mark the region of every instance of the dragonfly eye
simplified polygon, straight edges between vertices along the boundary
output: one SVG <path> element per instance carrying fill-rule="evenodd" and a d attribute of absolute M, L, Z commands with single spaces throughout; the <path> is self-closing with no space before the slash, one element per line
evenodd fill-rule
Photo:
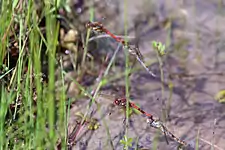
<path fill-rule="evenodd" d="M 116 99 L 114 102 L 114 104 L 119 105 L 120 104 L 120 100 Z"/>
<path fill-rule="evenodd" d="M 91 22 L 89 20 L 86 24 L 86 27 L 89 28 L 91 27 Z"/>

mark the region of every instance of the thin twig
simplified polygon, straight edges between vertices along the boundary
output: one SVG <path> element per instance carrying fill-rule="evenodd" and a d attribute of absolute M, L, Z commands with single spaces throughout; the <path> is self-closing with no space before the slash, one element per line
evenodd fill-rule
<path fill-rule="evenodd" d="M 219 146 L 212 143 L 202 138 L 199 138 L 199 139 L 207 144 L 209 144 L 209 145 L 214 147 L 215 148 L 219 150 L 225 150 L 223 148 L 219 147 Z"/>

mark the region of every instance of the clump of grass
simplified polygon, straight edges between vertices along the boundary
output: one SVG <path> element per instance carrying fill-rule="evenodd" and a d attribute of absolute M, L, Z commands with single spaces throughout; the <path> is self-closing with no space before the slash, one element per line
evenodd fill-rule
<path fill-rule="evenodd" d="M 10 81 L 6 81 L 6 84 L 1 84 L 1 89 L 0 95 L 1 99 L 1 141 L 0 143 L 1 149 L 43 149 L 48 148 L 53 149 L 56 145 L 58 139 L 62 138 L 62 147 L 66 148 L 66 141 L 65 141 L 67 134 L 65 121 L 66 107 L 65 95 L 61 97 L 59 102 L 55 102 L 54 89 L 55 91 L 55 70 L 56 58 L 55 54 L 58 43 L 58 35 L 59 25 L 56 20 L 55 14 L 52 10 L 56 8 L 54 4 L 46 2 L 43 9 L 46 25 L 46 38 L 42 34 L 39 25 L 40 20 L 35 9 L 35 5 L 34 1 L 29 0 L 27 1 L 16 1 L 8 2 L 4 1 L 1 5 L 1 19 L 2 27 L 0 33 L 2 42 L 1 47 L 1 62 L 0 66 L 5 68 L 5 74 L 1 75 L 1 83 L 5 80 L 4 76 L 8 75 L 11 76 Z M 43 54 L 42 51 L 45 46 L 48 57 L 48 80 L 47 84 L 42 81 L 42 70 L 44 66 L 42 66 L 42 58 Z M 15 40 L 18 45 L 17 50 L 12 54 L 12 47 L 9 39 Z M 10 55 L 17 54 L 18 58 L 13 68 L 11 65 Z"/>

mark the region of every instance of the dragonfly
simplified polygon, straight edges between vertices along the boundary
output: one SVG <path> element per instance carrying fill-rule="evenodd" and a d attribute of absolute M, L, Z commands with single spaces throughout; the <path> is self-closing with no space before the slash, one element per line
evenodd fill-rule
<path fill-rule="evenodd" d="M 187 146 L 187 143 L 174 135 L 174 134 L 167 129 L 160 120 L 156 120 L 152 114 L 148 113 L 139 107 L 133 102 L 129 101 L 128 103 L 130 108 L 136 109 L 138 111 L 146 117 L 147 117 L 147 124 L 150 124 L 150 126 L 155 128 L 161 131 L 165 136 L 165 137 L 167 144 L 169 144 L 168 140 L 166 136 L 168 136 L 177 142 L 181 145 Z M 100 93 L 99 95 L 107 99 L 113 99 L 113 106 L 118 106 L 124 108 L 122 109 L 126 109 L 127 99 L 123 97 L 118 98 L 110 95 Z M 108 114 L 111 115 L 111 112 Z"/>
<path fill-rule="evenodd" d="M 86 27 L 92 30 L 93 31 L 95 31 L 99 33 L 103 34 L 103 33 L 108 35 L 117 41 L 117 42 L 122 44 L 125 49 L 128 49 L 129 53 L 135 56 L 136 58 L 145 69 L 148 73 L 154 77 L 156 77 L 156 75 L 151 71 L 150 70 L 145 64 L 144 62 L 144 58 L 140 51 L 138 47 L 132 47 L 130 43 L 125 41 L 124 39 L 119 37 L 115 35 L 103 26 L 103 24 L 99 22 L 90 22 L 90 21 L 86 23 Z"/>

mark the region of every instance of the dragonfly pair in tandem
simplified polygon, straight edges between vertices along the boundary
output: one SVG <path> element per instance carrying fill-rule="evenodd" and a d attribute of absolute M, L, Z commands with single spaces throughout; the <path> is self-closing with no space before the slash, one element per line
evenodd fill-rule
<path fill-rule="evenodd" d="M 147 66 L 145 65 L 144 60 L 142 55 L 137 47 L 134 48 L 130 46 L 130 44 L 121 38 L 117 36 L 112 33 L 107 29 L 99 22 L 88 22 L 86 25 L 86 27 L 91 29 L 92 30 L 102 34 L 107 34 L 118 42 L 122 44 L 124 48 L 128 49 L 129 53 L 130 53 L 136 57 L 136 58 L 146 70 L 148 73 L 154 77 L 156 77 L 156 76 L 153 72 L 149 70 Z M 158 129 L 165 134 L 165 138 L 166 136 L 166 135 L 170 137 L 179 143 L 179 144 L 187 146 L 186 142 L 183 141 L 178 138 L 167 129 L 163 124 L 163 123 L 158 120 L 155 120 L 152 115 L 146 112 L 139 107 L 134 103 L 129 101 L 128 103 L 130 107 L 135 109 L 146 116 L 147 116 L 147 123 L 151 126 Z M 116 106 L 120 106 L 121 107 L 126 108 L 127 100 L 126 98 L 113 98 L 114 100 L 113 104 Z M 100 96 L 106 97 L 106 99 L 110 98 L 111 99 L 109 95 L 100 94 Z M 167 143 L 168 143 L 167 137 L 166 139 Z"/>

